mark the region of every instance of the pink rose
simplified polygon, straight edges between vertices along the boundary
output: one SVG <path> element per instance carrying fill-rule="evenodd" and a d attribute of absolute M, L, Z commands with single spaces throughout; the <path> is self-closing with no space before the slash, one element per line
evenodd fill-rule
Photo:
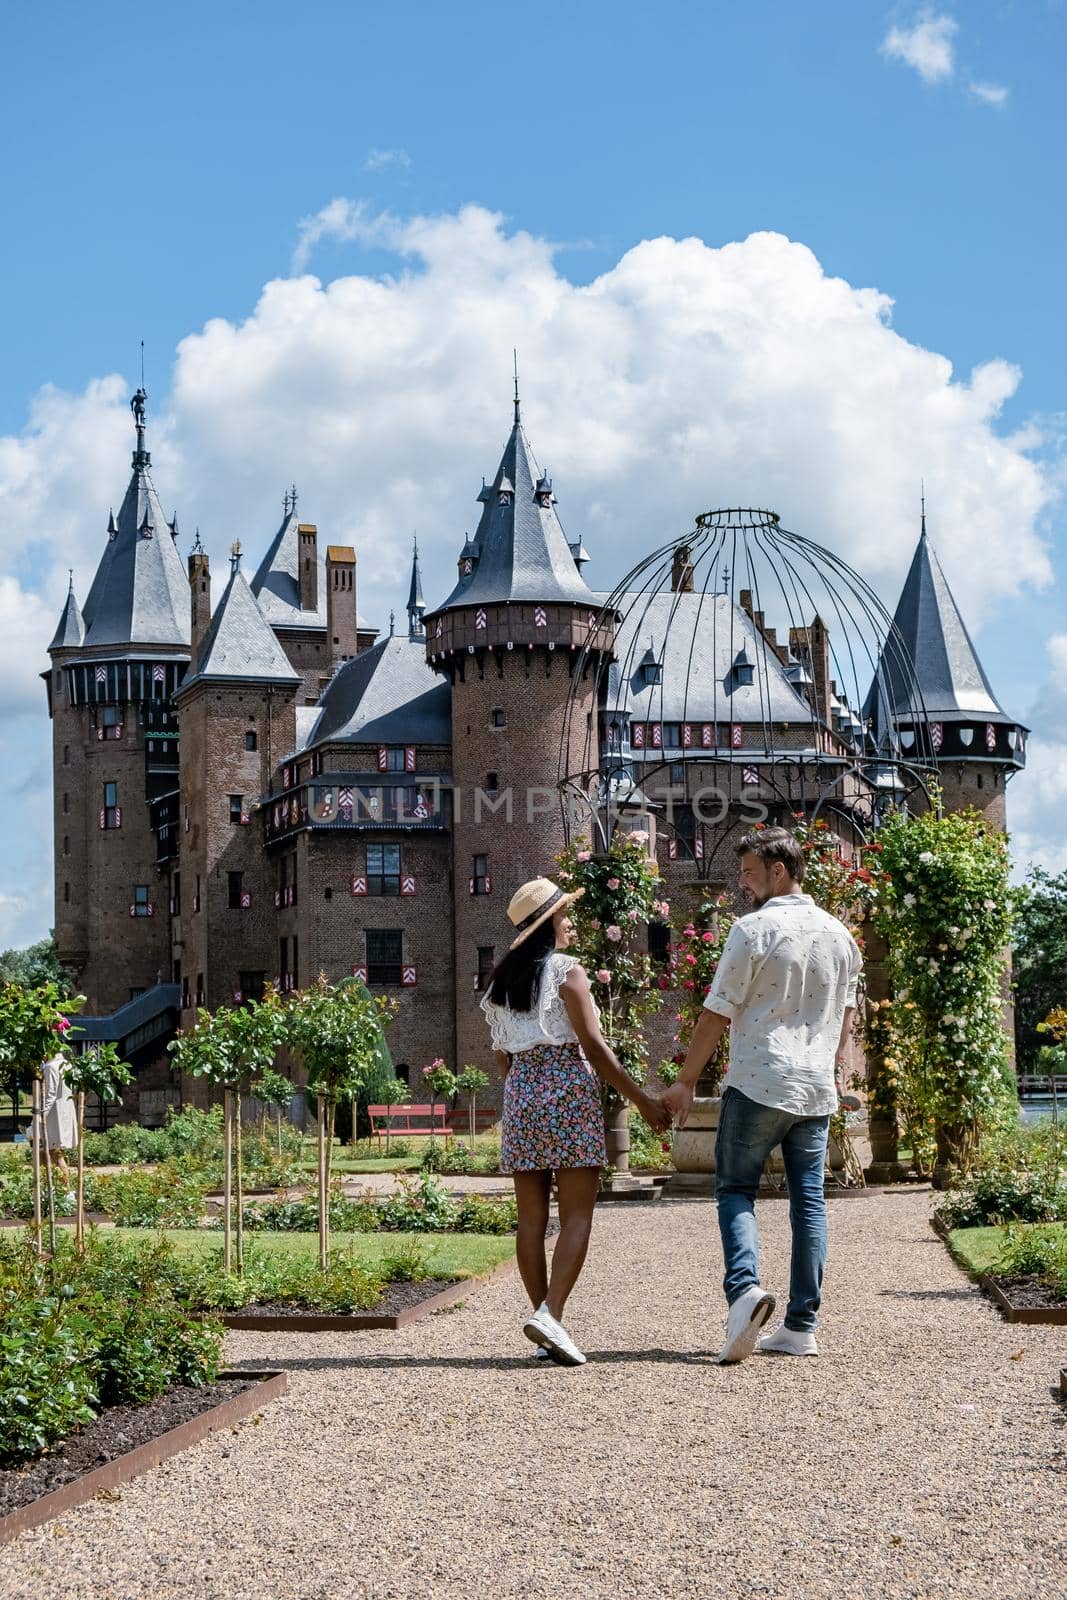
<path fill-rule="evenodd" d="M 685 980 L 683 987 L 688 991 L 693 991 L 695 988 L 695 984 L 693 980 Z"/>
<path fill-rule="evenodd" d="M 561 881 L 569 882 L 572 878 L 572 874 L 564 870 L 558 871 L 558 876 Z"/>
<path fill-rule="evenodd" d="M 591 851 L 588 850 L 578 851 L 576 858 L 577 862 L 582 863 L 588 862 L 591 858 Z"/>
<path fill-rule="evenodd" d="M 612 877 L 607 880 L 607 888 L 612 891 L 619 889 L 620 881 L 618 877 Z"/>
<path fill-rule="evenodd" d="M 701 935 L 703 942 L 708 943 L 713 943 L 715 935 L 708 930 Z"/>
<path fill-rule="evenodd" d="M 608 939 L 614 942 L 620 941 L 622 937 L 622 931 L 620 927 L 616 925 L 610 925 L 606 930 L 606 935 Z"/>
<path fill-rule="evenodd" d="M 692 954 L 687 952 L 684 958 L 687 963 L 691 965 L 696 965 L 697 963 L 696 957 Z"/>
<path fill-rule="evenodd" d="M 693 925 L 690 923 L 683 928 L 683 936 L 687 938 L 695 938 L 697 931 Z"/>
<path fill-rule="evenodd" d="M 638 920 L 639 916 L 639 912 L 636 908 L 630 910 L 627 914 L 629 920 L 634 921 Z"/>
<path fill-rule="evenodd" d="M 607 969 L 598 969 L 595 974 L 597 981 L 603 984 L 610 984 L 611 980 L 611 972 Z"/>
<path fill-rule="evenodd" d="M 71 1027 L 71 1022 L 66 1017 L 62 1017 L 55 1023 L 54 1031 L 62 1038 Z"/>
<path fill-rule="evenodd" d="M 591 919 L 590 926 L 595 930 L 599 930 L 601 926 L 601 923 L 599 919 Z"/>
<path fill-rule="evenodd" d="M 647 843 L 649 838 L 649 833 L 645 830 L 635 830 L 629 835 L 632 842 L 643 845 Z"/>
<path fill-rule="evenodd" d="M 664 976 L 661 976 L 658 981 L 658 987 L 662 990 L 667 990 L 670 986 L 670 982 L 668 978 Z"/>

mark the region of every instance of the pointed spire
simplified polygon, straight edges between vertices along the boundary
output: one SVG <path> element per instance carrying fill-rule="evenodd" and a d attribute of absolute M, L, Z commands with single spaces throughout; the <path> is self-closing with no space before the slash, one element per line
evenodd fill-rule
<path fill-rule="evenodd" d="M 477 557 L 466 547 L 460 557 L 460 581 L 440 608 L 510 601 L 555 602 L 588 605 L 595 599 L 581 576 L 575 554 L 559 522 L 550 481 L 536 464 L 521 423 L 517 398 L 515 420 L 493 483 L 483 487 L 478 497 L 484 508 L 472 543 Z M 469 559 L 474 571 L 464 571 Z"/>
<path fill-rule="evenodd" d="M 241 554 L 241 549 L 240 540 L 235 540 L 231 546 L 230 553 L 231 575 L 237 572 L 240 568 Z"/>
<path fill-rule="evenodd" d="M 517 365 L 517 349 L 513 349 L 514 389 L 514 426 L 518 428 L 521 424 L 521 417 L 518 374 Z"/>
<path fill-rule="evenodd" d="M 83 619 L 74 594 L 73 577 L 73 569 L 70 568 L 68 592 L 55 634 L 49 647 L 50 651 L 67 648 L 77 648 L 83 644 L 85 632 Z"/>
<path fill-rule="evenodd" d="M 107 531 L 109 539 L 114 539 L 118 533 L 118 529 L 113 508 L 109 508 L 109 517 Z"/>
<path fill-rule="evenodd" d="M 921 480 L 921 532 L 920 537 L 923 542 L 927 537 L 925 504 L 925 485 L 924 480 Z"/>
<path fill-rule="evenodd" d="M 1002 718 L 1006 716 L 989 683 L 938 558 L 927 536 L 923 495 L 921 533 L 893 618 L 899 642 L 884 650 L 861 714 L 872 719 L 880 737 L 886 717 L 914 720 L 915 698 L 912 680 L 901 657 L 901 643 L 910 656 L 927 715 L 942 721 L 968 720 L 978 716 Z"/>
<path fill-rule="evenodd" d="M 407 611 L 409 626 L 409 637 L 415 639 L 424 638 L 423 615 L 426 609 L 422 590 L 417 541 L 417 536 L 413 536 L 413 553 L 411 579 L 407 604 Z"/>
<path fill-rule="evenodd" d="M 201 541 L 199 527 L 197 526 L 195 530 L 194 542 L 189 553 L 198 555 L 204 553 L 204 548 Z"/>
<path fill-rule="evenodd" d="M 175 510 L 168 525 L 172 538 L 176 540 L 179 534 L 177 511 Z"/>

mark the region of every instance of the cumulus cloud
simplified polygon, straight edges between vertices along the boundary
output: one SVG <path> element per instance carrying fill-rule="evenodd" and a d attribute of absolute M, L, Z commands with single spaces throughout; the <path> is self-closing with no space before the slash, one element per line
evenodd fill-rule
<path fill-rule="evenodd" d="M 1009 91 L 1007 87 L 991 83 L 972 81 L 968 86 L 970 93 L 985 104 L 997 109 L 1002 109 L 1006 104 L 1009 97 Z"/>
<path fill-rule="evenodd" d="M 371 148 L 364 163 L 364 170 L 371 172 L 376 172 L 394 168 L 409 170 L 412 165 L 411 156 L 403 149 Z"/>
<path fill-rule="evenodd" d="M 952 76 L 954 69 L 954 43 L 959 24 L 949 15 L 924 13 L 908 27 L 891 27 L 882 43 L 880 52 L 888 58 L 900 60 L 917 71 L 925 83 L 937 83 Z"/>
<path fill-rule="evenodd" d="M 481 475 L 494 473 L 510 423 L 511 349 L 518 346 L 525 424 L 540 461 L 552 471 L 565 528 L 591 550 L 590 582 L 608 588 L 641 555 L 692 525 L 693 514 L 719 504 L 772 505 L 790 527 L 839 551 L 893 603 L 916 540 L 919 478 L 926 477 L 930 530 L 971 629 L 1005 596 L 1050 578 L 1041 522 L 1057 486 L 1038 458 L 1040 426 L 1002 435 L 997 419 L 1020 382 L 1019 369 L 996 356 L 965 376 L 894 329 L 889 296 L 827 275 L 809 248 L 770 232 L 715 248 L 696 238 L 644 240 L 591 283 L 575 286 L 558 269 L 551 244 L 474 205 L 447 216 L 400 218 L 341 197 L 300 225 L 305 266 L 319 239 L 353 239 L 393 253 L 388 275 L 350 274 L 326 283 L 307 273 L 270 282 L 243 321 L 215 319 L 180 343 L 170 396 L 149 398 L 154 477 L 166 510 L 180 510 L 183 555 L 197 523 L 215 562 L 217 595 L 229 542 L 239 536 L 252 565 L 280 518 L 282 490 L 295 478 L 302 514 L 318 524 L 322 541 L 357 545 L 360 611 L 380 625 L 404 606 L 412 532 L 417 528 L 428 602 L 450 588 L 464 532 L 475 523 Z M 109 376 L 77 395 L 41 394 L 23 434 L 0 441 L 0 508 L 22 551 L 40 554 L 39 572 L 28 556 L 13 574 L 31 601 L 15 649 L 41 669 L 72 564 L 80 600 L 104 545 L 107 507 L 122 496 L 132 443 L 126 385 Z M 1012 561 L 988 562 L 1010 528 Z"/>

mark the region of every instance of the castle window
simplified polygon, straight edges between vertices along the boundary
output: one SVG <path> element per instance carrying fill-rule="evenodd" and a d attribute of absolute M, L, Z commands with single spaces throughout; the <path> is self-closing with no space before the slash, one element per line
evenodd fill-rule
<path fill-rule="evenodd" d="M 151 915 L 151 906 L 149 900 L 149 891 L 147 885 L 134 885 L 133 890 L 133 901 L 132 908 L 134 917 L 145 917 Z"/>
<path fill-rule="evenodd" d="M 497 772 L 489 772 L 486 778 L 486 791 L 489 793 L 497 793 L 499 786 Z"/>
<path fill-rule="evenodd" d="M 70 886 L 69 882 L 64 882 L 64 902 L 69 904 L 70 898 Z"/>
<path fill-rule="evenodd" d="M 979 772 L 977 775 L 977 786 L 980 790 L 984 786 L 983 779 L 983 774 Z"/>
<path fill-rule="evenodd" d="M 69 766 L 71 761 L 69 745 L 64 745 L 63 750 L 63 765 Z"/>
<path fill-rule="evenodd" d="M 367 844 L 367 894 L 372 895 L 400 895 L 401 853 L 399 844 Z"/>
<path fill-rule="evenodd" d="M 62 810 L 65 815 L 69 813 L 69 793 L 63 793 L 62 800 Z"/>
<path fill-rule="evenodd" d="M 121 811 L 117 799 L 117 784 L 113 782 L 104 783 L 103 792 L 102 826 L 106 829 L 114 829 L 119 827 L 121 823 Z"/>
<path fill-rule="evenodd" d="M 121 725 L 122 716 L 121 709 L 118 705 L 106 705 L 102 708 L 101 721 L 103 728 L 113 728 Z"/>
<path fill-rule="evenodd" d="M 507 726 L 507 718 L 506 711 L 501 708 L 494 708 L 491 713 L 490 725 L 495 728 L 502 728 Z"/>
<path fill-rule="evenodd" d="M 70 852 L 70 845 L 69 836 L 64 836 L 63 841 L 63 848 L 62 852 L 64 856 L 68 856 Z"/>
<path fill-rule="evenodd" d="M 653 922 L 648 925 L 648 954 L 653 961 L 664 966 L 668 965 L 670 960 L 670 936 L 671 930 L 668 924 L 657 922 Z"/>
<path fill-rule="evenodd" d="M 478 947 L 477 954 L 478 961 L 475 988 L 481 992 L 488 989 L 495 965 L 495 947 L 490 946 L 486 947 Z"/>
<path fill-rule="evenodd" d="M 239 973 L 238 986 L 244 1001 L 262 1001 L 264 992 L 264 973 L 260 971 L 243 971 Z"/>
<path fill-rule="evenodd" d="M 181 1009 L 186 1010 L 190 1008 L 190 997 L 189 980 L 188 975 L 182 975 L 181 980 Z"/>
<path fill-rule="evenodd" d="M 483 854 L 473 855 L 472 864 L 472 874 L 470 880 L 470 893 L 476 895 L 483 895 L 491 892 L 491 880 L 489 870 L 488 856 Z"/>
<path fill-rule="evenodd" d="M 246 751 L 253 752 L 257 750 L 257 733 L 253 730 L 246 730 L 244 738 Z"/>
<path fill-rule="evenodd" d="M 332 887 L 328 886 L 324 890 L 324 898 L 327 902 L 332 900 Z"/>
<path fill-rule="evenodd" d="M 171 913 L 176 916 L 180 915 L 181 909 L 181 879 L 180 870 L 173 873 L 171 884 L 172 891 L 171 898 Z"/>
<path fill-rule="evenodd" d="M 243 872 L 239 871 L 228 871 L 228 909 L 241 909 L 242 904 Z"/>
<path fill-rule="evenodd" d="M 243 796 L 239 794 L 231 794 L 228 796 L 229 814 L 229 818 L 230 822 L 239 824 L 242 819 L 243 807 Z"/>
<path fill-rule="evenodd" d="M 201 879 L 199 873 L 196 876 L 196 885 L 193 903 L 193 909 L 194 913 L 199 913 L 201 909 Z"/>
<path fill-rule="evenodd" d="M 206 1001 L 206 994 L 204 982 L 204 975 L 202 972 L 197 974 L 196 981 L 196 987 L 195 1002 L 197 1006 L 201 1007 L 205 1005 Z"/>
<path fill-rule="evenodd" d="M 399 929 L 366 929 L 367 983 L 374 985 L 400 985 L 402 977 L 403 945 L 403 932 Z"/>

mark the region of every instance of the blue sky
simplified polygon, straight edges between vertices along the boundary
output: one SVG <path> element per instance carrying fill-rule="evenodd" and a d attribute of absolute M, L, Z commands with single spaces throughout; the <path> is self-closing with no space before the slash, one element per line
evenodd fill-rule
<path fill-rule="evenodd" d="M 25 458 L 44 436 L 41 393 L 77 397 L 111 373 L 136 381 L 138 341 L 145 339 L 161 493 L 181 506 L 183 525 L 211 524 L 211 496 L 193 458 L 206 392 L 178 381 L 177 347 L 217 319 L 235 328 L 255 318 L 263 286 L 290 278 L 302 223 L 342 196 L 369 219 L 389 212 L 396 226 L 321 227 L 305 265 L 322 283 L 435 271 L 402 230 L 411 218 L 457 217 L 467 203 L 499 215 L 503 239 L 525 232 L 555 246 L 549 283 L 593 284 L 644 240 L 699 238 L 714 250 L 764 231 L 783 235 L 812 251 L 826 276 L 892 298 L 892 326 L 907 344 L 945 357 L 962 381 L 978 365 L 998 360 L 1020 368 L 987 428 L 999 440 L 1037 430 L 1019 446 L 1042 473 L 1042 495 L 1012 510 L 1011 476 L 997 481 L 995 524 L 943 530 L 950 579 L 965 586 L 993 685 L 1016 712 L 1067 709 L 1067 655 L 1060 663 L 1065 567 L 1060 481 L 1067 337 L 1061 309 L 1065 227 L 1062 186 L 1066 9 L 1052 0 L 917 8 L 753 0 L 745 5 L 553 3 L 521 11 L 493 5 L 202 5 L 164 10 L 111 5 L 6 8 L 0 27 L 6 73 L 0 201 L 8 244 L 0 259 L 5 357 L 0 397 L 0 507 L 5 503 L 4 441 Z M 18 549 L 3 564 L 44 611 L 53 605 L 59 568 L 91 573 L 109 500 L 121 497 L 129 450 L 118 392 L 97 397 L 108 473 L 85 476 L 84 532 L 70 506 L 71 556 L 47 538 Z M 507 416 L 497 425 L 451 441 L 463 498 L 495 464 Z M 1067 793 L 1067 748 L 1047 756 L 1042 821 L 1027 812 L 1035 856 L 1050 860 L 1052 810 Z M 523 318 L 486 314 L 487 365 L 503 384 L 512 342 L 524 344 Z M 444 581 L 461 527 L 425 530 L 431 580 Z M 941 466 L 915 449 L 913 480 L 933 477 L 932 522 L 955 501 Z M 399 567 L 384 511 L 364 531 L 394 588 Z M 295 424 L 317 381 L 311 360 L 285 392 Z M 429 483 L 409 459 L 413 525 L 425 523 Z M 553 440 L 551 386 L 530 375 L 543 437 Z M 585 472 L 569 491 L 594 526 L 598 506 Z M 294 448 L 308 493 L 315 493 L 315 451 Z M 11 928 L 37 927 L 28 892 Z M 417 360 L 403 376 L 417 413 L 420 380 Z M 527 269 L 511 249 L 507 270 L 520 284 Z M 1039 577 L 1034 552 L 1043 543 L 1052 569 Z M 16 472 L 7 481 L 10 505 L 23 506 Z M 210 381 L 226 394 L 225 355 Z M 40 793 L 38 767 L 25 775 L 26 793 Z M 674 533 L 674 510 L 649 544 Z M 256 500 L 257 540 L 271 532 Z M 238 513 L 228 501 L 219 547 Z M 975 563 L 990 575 L 987 605 Z M 282 474 L 262 502 L 280 501 Z M 244 502 L 259 492 L 250 468 Z"/>

